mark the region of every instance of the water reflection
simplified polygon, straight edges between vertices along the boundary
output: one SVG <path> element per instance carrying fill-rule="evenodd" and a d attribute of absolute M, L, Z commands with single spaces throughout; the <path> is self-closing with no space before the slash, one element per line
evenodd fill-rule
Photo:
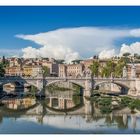
<path fill-rule="evenodd" d="M 52 93 L 48 91 L 46 93 L 46 98 L 44 102 L 45 102 L 45 105 L 56 110 L 61 111 L 67 111 L 83 104 L 83 97 L 81 95 L 77 94 L 70 90 L 71 91 L 62 91 L 64 92 L 59 91 L 55 91 Z"/>
<path fill-rule="evenodd" d="M 6 98 L 2 100 L 0 108 L 0 133 L 47 133 L 51 134 L 60 133 L 82 133 L 80 134 L 87 133 L 126 133 L 140 133 L 140 113 L 130 114 L 113 112 L 108 114 L 102 114 L 98 106 L 93 102 L 79 95 L 75 95 L 72 91 L 58 92 L 58 91 L 53 93 L 46 92 L 46 99 L 42 100 L 38 100 L 34 97 L 10 98 Z"/>
<path fill-rule="evenodd" d="M 4 108 L 5 107 L 12 110 L 18 110 L 27 109 L 35 105 L 36 103 L 36 99 L 34 98 L 29 97 L 21 98 L 20 98 L 16 97 L 18 98 L 13 98 L 9 99 L 11 98 L 7 99 L 3 99 L 2 102 L 4 104 Z"/>

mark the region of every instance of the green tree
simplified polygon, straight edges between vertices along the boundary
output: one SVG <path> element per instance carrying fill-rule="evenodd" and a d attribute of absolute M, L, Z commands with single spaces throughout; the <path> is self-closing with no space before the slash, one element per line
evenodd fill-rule
<path fill-rule="evenodd" d="M 91 71 L 93 76 L 98 77 L 99 73 L 99 69 L 100 65 L 98 61 L 93 61 L 93 64 L 89 66 L 91 67 L 89 67 Z"/>
<path fill-rule="evenodd" d="M 106 64 L 106 65 L 102 67 L 101 72 L 101 76 L 104 77 L 110 77 L 112 75 L 114 78 L 115 74 L 115 70 L 116 64 L 112 61 L 114 60 L 109 60 Z"/>
<path fill-rule="evenodd" d="M 107 67 L 102 67 L 101 70 L 101 77 L 109 77 L 110 76 L 110 72 L 109 74 Z"/>
<path fill-rule="evenodd" d="M 127 52 L 122 55 L 125 57 L 127 57 L 131 55 L 131 53 Z"/>
<path fill-rule="evenodd" d="M 59 64 L 64 64 L 65 62 L 65 60 L 64 60 L 59 59 L 55 61 Z"/>
<path fill-rule="evenodd" d="M 49 68 L 47 66 L 43 66 L 42 69 L 43 73 L 43 77 L 47 77 L 49 74 Z"/>
<path fill-rule="evenodd" d="M 73 60 L 72 63 L 74 64 L 78 64 L 83 60 L 80 60 L 76 59 L 78 60 Z"/>
<path fill-rule="evenodd" d="M 123 73 L 123 69 L 125 65 L 126 67 L 126 63 L 125 59 L 121 58 L 116 65 L 115 70 L 115 77 L 122 77 Z"/>
<path fill-rule="evenodd" d="M 120 59 L 122 59 L 126 62 L 124 63 L 130 63 L 131 61 L 132 60 L 128 57 L 132 54 L 128 53 L 124 53 L 122 58 Z"/>
<path fill-rule="evenodd" d="M 5 71 L 3 63 L 0 63 L 0 77 L 3 77 L 5 73 Z"/>

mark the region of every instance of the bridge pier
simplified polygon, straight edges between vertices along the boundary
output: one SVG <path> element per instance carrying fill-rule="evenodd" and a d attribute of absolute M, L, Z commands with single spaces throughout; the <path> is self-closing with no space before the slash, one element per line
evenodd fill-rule
<path fill-rule="evenodd" d="M 130 86 L 130 88 L 128 92 L 128 95 L 135 96 L 140 96 L 140 79 L 136 78 L 135 79 L 134 81 L 131 81 Z"/>
<path fill-rule="evenodd" d="M 84 93 L 83 93 L 85 97 L 90 97 L 91 95 L 92 88 L 91 81 L 86 79 L 85 84 L 85 86 Z"/>
<path fill-rule="evenodd" d="M 84 98 L 85 112 L 85 118 L 88 123 L 91 119 L 92 117 L 93 110 L 92 106 L 91 101 Z"/>
<path fill-rule="evenodd" d="M 52 107 L 53 103 L 52 102 L 52 98 L 50 98 L 49 107 Z"/>

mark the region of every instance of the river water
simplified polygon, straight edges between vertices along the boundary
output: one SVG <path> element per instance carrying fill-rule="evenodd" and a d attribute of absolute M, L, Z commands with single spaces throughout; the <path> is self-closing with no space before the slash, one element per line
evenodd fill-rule
<path fill-rule="evenodd" d="M 136 134 L 136 133 L 140 134 L 140 115 L 136 113 L 135 114 L 117 113 L 101 114 L 100 110 L 96 108 L 92 102 L 78 94 L 75 94 L 70 91 L 61 92 L 47 93 L 46 98 L 42 100 L 38 100 L 34 97 L 26 97 L 22 98 L 20 97 L 6 98 L 6 97 L 1 100 L 0 111 L 0 133 L 3 134 Z"/>

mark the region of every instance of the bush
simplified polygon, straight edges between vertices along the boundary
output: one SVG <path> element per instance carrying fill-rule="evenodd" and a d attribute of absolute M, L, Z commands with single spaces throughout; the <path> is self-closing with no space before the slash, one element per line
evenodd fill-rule
<path fill-rule="evenodd" d="M 133 99 L 128 97 L 125 97 L 121 98 L 121 105 L 123 106 L 127 106 L 135 100 Z"/>
<path fill-rule="evenodd" d="M 101 112 L 101 113 L 106 114 L 113 112 L 112 111 L 111 107 L 109 106 L 103 106 L 100 108 Z"/>
<path fill-rule="evenodd" d="M 101 98 L 99 101 L 99 105 L 106 106 L 110 106 L 111 105 L 112 99 L 110 98 Z"/>

